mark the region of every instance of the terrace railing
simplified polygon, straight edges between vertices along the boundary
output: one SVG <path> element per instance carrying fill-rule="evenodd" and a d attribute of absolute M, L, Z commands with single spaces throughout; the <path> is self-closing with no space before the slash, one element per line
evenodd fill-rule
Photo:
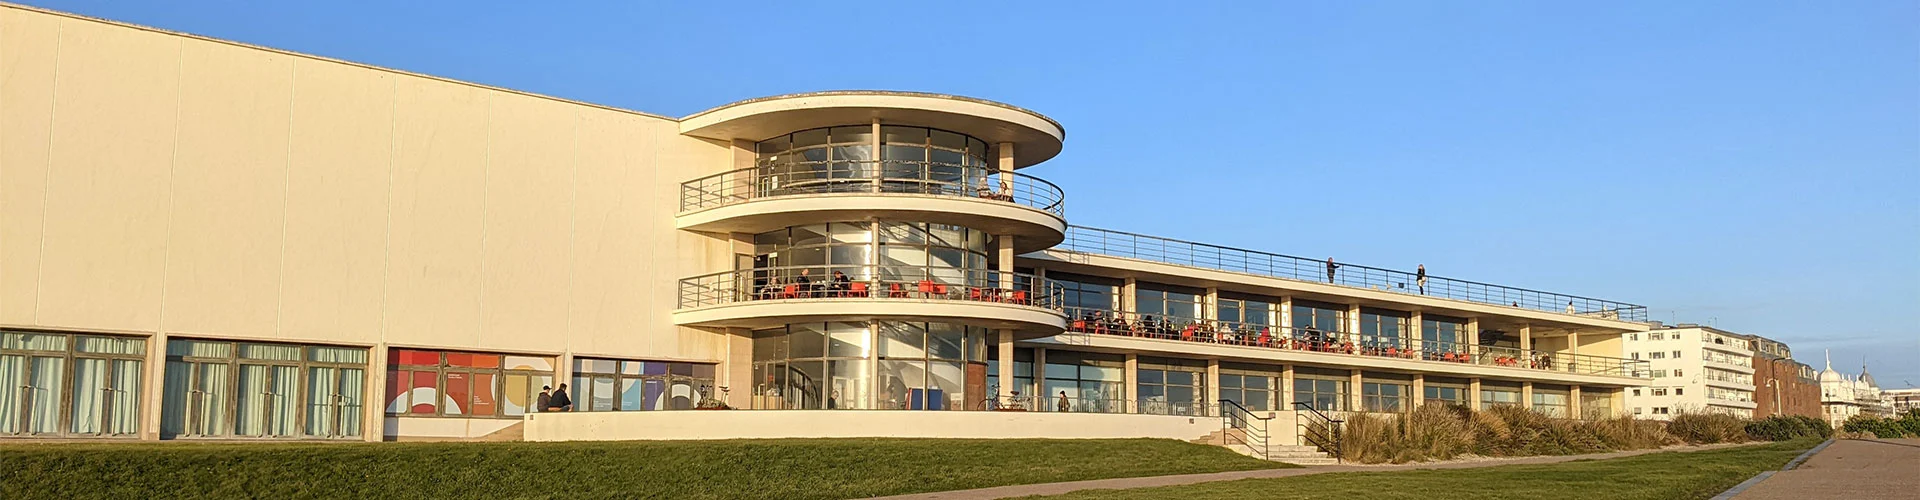
<path fill-rule="evenodd" d="M 1249 274 L 1448 299 L 1602 318 L 1644 322 L 1648 319 L 1646 307 L 1633 304 L 1427 275 L 1424 280 L 1416 273 L 1337 262 L 1331 271 L 1323 260 L 1220 246 L 1082 226 L 1070 226 L 1065 241 L 1055 250 L 1104 255 Z"/>
<path fill-rule="evenodd" d="M 1069 332 L 1147 338 L 1310 352 L 1417 360 L 1440 363 L 1471 364 L 1597 375 L 1645 377 L 1649 370 L 1647 361 L 1601 356 L 1490 346 L 1417 338 L 1401 333 L 1386 334 L 1345 332 L 1337 329 L 1300 328 L 1266 324 L 1145 315 L 1131 312 L 1066 307 Z"/>
<path fill-rule="evenodd" d="M 719 173 L 682 183 L 681 212 L 711 208 L 767 198 L 849 193 L 910 194 L 992 200 L 1021 205 L 1046 212 L 1064 219 L 1064 193 L 1059 187 L 1047 181 L 1024 174 L 984 167 L 925 161 L 865 160 L 859 161 L 805 162 L 771 164 Z"/>
<path fill-rule="evenodd" d="M 922 300 L 953 300 L 1004 303 L 1054 310 L 1060 294 L 1060 287 L 1044 278 L 1022 273 L 923 266 L 863 265 L 822 265 L 758 268 L 719 272 L 682 279 L 679 283 L 679 308 L 685 309 L 759 300 L 913 299 Z"/>

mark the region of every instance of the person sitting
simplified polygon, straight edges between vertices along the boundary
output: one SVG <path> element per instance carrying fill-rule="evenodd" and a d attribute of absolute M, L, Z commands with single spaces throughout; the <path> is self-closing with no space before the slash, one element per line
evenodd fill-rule
<path fill-rule="evenodd" d="M 812 295 L 812 288 L 814 284 L 809 276 L 810 269 L 802 269 L 801 273 L 793 278 L 793 284 L 796 285 L 797 293 L 804 297 Z"/>
<path fill-rule="evenodd" d="M 841 271 L 835 270 L 833 273 L 831 282 L 829 286 L 834 291 L 836 296 L 844 296 L 847 291 L 851 289 L 851 281 L 849 277 Z"/>

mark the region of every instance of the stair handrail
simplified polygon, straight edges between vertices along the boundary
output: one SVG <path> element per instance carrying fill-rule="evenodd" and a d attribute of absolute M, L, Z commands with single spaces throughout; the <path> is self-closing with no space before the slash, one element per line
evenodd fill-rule
<path fill-rule="evenodd" d="M 1221 409 L 1222 423 L 1222 444 L 1233 438 L 1230 432 L 1236 419 L 1247 424 L 1244 431 L 1245 439 L 1240 439 L 1241 443 L 1258 452 L 1263 459 L 1270 460 L 1268 422 L 1275 417 L 1261 417 L 1238 403 L 1230 399 L 1221 399 L 1218 404 Z M 1256 420 L 1260 426 L 1256 429 L 1253 424 Z M 1245 414 L 1245 419 L 1238 414 Z M 1259 431 L 1256 436 L 1255 430 Z"/>
<path fill-rule="evenodd" d="M 1333 456 L 1339 464 L 1344 458 L 1340 443 L 1341 425 L 1345 421 L 1333 418 L 1315 408 L 1311 404 L 1304 402 L 1293 402 L 1293 407 L 1300 409 L 1304 409 L 1313 417 L 1325 424 L 1327 431 L 1325 436 L 1312 431 L 1313 427 L 1307 423 L 1303 423 L 1299 426 L 1304 430 L 1301 435 L 1302 440 L 1317 447 Z"/>

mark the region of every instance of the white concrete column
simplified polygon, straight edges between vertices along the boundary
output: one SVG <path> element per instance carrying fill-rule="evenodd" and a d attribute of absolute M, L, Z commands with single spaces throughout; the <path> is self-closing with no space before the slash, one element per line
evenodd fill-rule
<path fill-rule="evenodd" d="M 1583 414 L 1580 400 L 1582 392 L 1580 385 L 1571 385 L 1569 388 L 1569 395 L 1568 410 L 1570 418 L 1579 419 L 1584 419 L 1585 415 Z"/>
<path fill-rule="evenodd" d="M 855 167 L 863 169 L 871 168 L 871 189 L 875 192 L 880 192 L 882 187 L 881 177 L 884 167 L 880 160 L 882 156 L 883 138 L 881 121 L 877 118 L 871 119 L 870 142 L 873 162 L 863 167 Z"/>
<path fill-rule="evenodd" d="M 1481 378 L 1469 378 L 1468 401 L 1470 409 L 1477 411 L 1481 409 L 1482 405 L 1481 389 Z"/>
<path fill-rule="evenodd" d="M 1205 289 L 1205 293 L 1203 297 L 1203 303 L 1198 308 L 1198 316 L 1204 320 L 1220 320 L 1218 309 L 1219 305 L 1219 293 L 1218 288 L 1209 287 Z"/>
<path fill-rule="evenodd" d="M 366 382 L 363 386 L 362 404 L 362 440 L 366 442 L 382 442 L 385 438 L 385 411 L 387 407 L 387 367 L 389 363 L 389 350 L 385 343 L 379 343 L 369 349 L 368 355 L 369 365 L 366 371 Z"/>
<path fill-rule="evenodd" d="M 1361 355 L 1362 349 L 1359 340 L 1360 325 L 1361 323 L 1360 319 L 1362 308 L 1359 304 L 1350 304 L 1348 308 L 1347 314 L 1344 322 L 1347 335 L 1343 336 L 1343 340 L 1353 343 L 1353 355 Z M 1355 386 L 1356 395 L 1358 392 L 1358 383 Z"/>
<path fill-rule="evenodd" d="M 1206 401 L 1203 405 L 1203 409 L 1217 404 L 1220 399 L 1219 385 L 1220 381 L 1220 362 L 1216 358 L 1207 360 L 1205 388 L 1205 393 Z"/>
<path fill-rule="evenodd" d="M 998 170 L 1004 174 L 1000 176 L 999 193 L 1009 196 L 1013 194 L 1013 179 L 1010 174 L 1015 170 L 1014 144 L 1009 142 L 1004 142 L 996 144 Z"/>
<path fill-rule="evenodd" d="M 1125 355 L 1124 368 L 1124 382 L 1125 413 L 1138 413 L 1139 404 L 1138 399 L 1138 355 L 1133 353 L 1129 353 Z"/>
<path fill-rule="evenodd" d="M 1118 309 L 1126 313 L 1136 313 L 1137 283 L 1137 279 L 1129 277 L 1125 279 L 1120 291 Z M 1128 318 L 1123 315 L 1122 319 L 1138 319 L 1136 318 Z"/>
<path fill-rule="evenodd" d="M 724 372 L 720 385 L 727 388 L 724 394 L 728 406 L 739 409 L 751 409 L 755 394 L 752 376 L 752 338 L 750 329 L 740 328 L 729 328 L 725 330 L 726 340 L 726 363 L 721 367 Z"/>
<path fill-rule="evenodd" d="M 1519 404 L 1525 408 L 1533 409 L 1533 382 L 1529 381 L 1523 381 L 1521 388 L 1521 400 Z"/>
<path fill-rule="evenodd" d="M 1412 312 L 1409 319 L 1408 332 L 1405 334 L 1412 340 L 1409 344 L 1410 347 L 1417 350 L 1424 350 L 1425 345 L 1423 341 L 1428 340 L 1423 327 L 1423 312 L 1417 310 Z"/>
<path fill-rule="evenodd" d="M 1424 389 L 1425 387 L 1424 374 L 1418 373 L 1413 375 L 1412 388 L 1412 408 L 1417 408 L 1424 403 Z"/>
<path fill-rule="evenodd" d="M 1014 329 L 1000 330 L 996 344 L 998 358 L 997 375 L 1000 382 L 997 397 L 1010 396 L 1012 391 L 1018 388 L 1016 380 L 1015 362 Z"/>
<path fill-rule="evenodd" d="M 1276 407 L 1282 410 L 1293 410 L 1292 404 L 1295 396 L 1294 385 L 1295 374 L 1294 365 L 1289 364 L 1282 367 L 1281 378 L 1280 382 L 1281 386 L 1278 391 L 1281 395 L 1281 400 L 1277 402 Z"/>
<path fill-rule="evenodd" d="M 1283 334 L 1291 334 L 1293 318 L 1292 304 L 1293 300 L 1291 296 L 1282 296 L 1278 305 L 1279 311 L 1277 311 L 1277 327 L 1273 333 L 1277 340 Z"/>
<path fill-rule="evenodd" d="M 1058 395 L 1047 393 L 1046 376 L 1046 359 L 1047 349 L 1040 347 L 1034 347 L 1033 376 L 1035 384 L 1034 394 L 1031 400 L 1036 407 L 1033 411 L 1053 411 Z"/>
<path fill-rule="evenodd" d="M 1480 324 L 1478 318 L 1467 318 L 1466 323 L 1466 342 L 1469 356 L 1473 363 L 1478 363 L 1480 349 L 1479 344 Z M 1478 398 L 1478 388 L 1473 390 L 1473 398 Z M 1479 407 L 1477 403 L 1472 406 L 1476 411 Z"/>
<path fill-rule="evenodd" d="M 1014 286 L 1015 259 L 1014 242 L 1014 236 L 1010 234 L 1002 234 L 994 236 L 997 243 L 997 265 L 996 270 L 1000 271 L 998 287 L 1003 290 L 1012 290 Z"/>
<path fill-rule="evenodd" d="M 570 348 L 563 351 L 559 358 L 559 362 L 556 368 L 556 379 L 555 388 L 560 384 L 568 384 L 568 395 L 571 399 L 578 393 L 579 388 L 572 386 L 573 362 L 573 354 Z M 576 410 L 584 403 L 576 398 L 575 403 Z"/>
<path fill-rule="evenodd" d="M 1531 325 L 1522 325 L 1520 329 L 1520 337 L 1519 341 L 1520 349 L 1524 351 L 1532 349 Z"/>
<path fill-rule="evenodd" d="M 878 368 L 878 353 L 881 344 L 878 321 L 867 321 L 866 336 L 866 341 L 870 349 L 864 360 L 869 386 L 866 390 L 865 409 L 879 409 L 882 398 L 882 382 Z"/>
<path fill-rule="evenodd" d="M 160 439 L 162 409 L 164 402 L 164 387 L 168 334 L 162 331 L 154 334 L 148 339 L 143 378 L 141 386 L 146 392 L 140 396 L 144 400 L 141 404 L 141 429 L 138 439 L 151 441 Z M 384 381 L 379 385 L 367 384 L 369 388 L 376 387 L 385 388 Z M 384 408 L 383 404 L 367 404 L 368 407 L 380 406 Z M 364 429 L 379 429 L 378 425 Z M 378 431 L 368 431 L 378 437 Z M 384 378 L 384 370 L 380 370 L 380 376 Z M 370 372 L 369 379 L 374 378 Z M 384 402 L 384 396 L 380 399 Z"/>
<path fill-rule="evenodd" d="M 1364 407 L 1363 404 L 1363 382 L 1362 371 L 1357 369 L 1350 370 L 1349 401 L 1350 411 L 1362 411 Z"/>
<path fill-rule="evenodd" d="M 1569 333 L 1567 336 L 1568 350 L 1569 353 L 1576 356 L 1580 354 L 1580 334 L 1577 330 Z"/>

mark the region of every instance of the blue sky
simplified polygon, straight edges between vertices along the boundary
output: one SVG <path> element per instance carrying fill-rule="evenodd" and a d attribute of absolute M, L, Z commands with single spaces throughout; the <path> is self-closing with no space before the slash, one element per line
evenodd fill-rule
<path fill-rule="evenodd" d="M 560 10 L 529 3 L 329 2 L 89 2 L 28 0 L 49 8 L 671 116 L 751 97 L 828 89 L 916 90 L 982 97 L 1034 109 L 1066 125 L 1067 152 L 1029 172 L 1064 186 L 1073 223 L 1386 267 L 1426 265 L 1432 274 L 1645 304 L 1655 320 L 1704 323 L 1790 342 L 1799 358 L 1819 368 L 1824 348 L 1846 372 L 1867 361 L 1883 387 L 1920 383 L 1920 22 L 1920 3 L 1909 1 L 1789 2 L 1405 2 L 1199 3 L 890 2 L 872 3 L 634 2 Z"/>

